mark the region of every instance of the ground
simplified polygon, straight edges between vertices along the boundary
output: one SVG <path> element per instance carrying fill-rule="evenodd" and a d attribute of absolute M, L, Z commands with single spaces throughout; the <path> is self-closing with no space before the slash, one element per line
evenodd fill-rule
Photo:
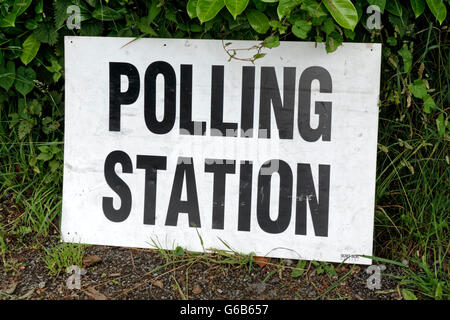
<path fill-rule="evenodd" d="M 293 278 L 292 273 L 298 261 L 274 259 L 250 263 L 241 256 L 226 256 L 219 254 L 196 254 L 184 252 L 179 257 L 170 252 L 167 260 L 160 250 L 96 246 L 87 246 L 84 253 L 83 267 L 86 272 L 80 276 L 81 289 L 69 289 L 66 282 L 70 275 L 62 271 L 58 276 L 51 275 L 44 262 L 42 250 L 22 247 L 10 256 L 10 261 L 15 261 L 15 269 L 0 274 L 0 298 L 7 299 L 120 299 L 230 299 L 234 300 L 247 299 L 277 300 L 282 299 L 401 299 L 400 292 L 394 279 L 388 276 L 381 276 L 381 288 L 372 290 L 367 288 L 367 280 L 371 275 L 366 272 L 367 266 L 328 264 L 329 269 L 324 269 L 322 263 L 315 266 L 311 263 L 307 263 L 301 276 Z M 388 265 L 384 273 L 397 274 L 401 272 L 396 266 Z"/>

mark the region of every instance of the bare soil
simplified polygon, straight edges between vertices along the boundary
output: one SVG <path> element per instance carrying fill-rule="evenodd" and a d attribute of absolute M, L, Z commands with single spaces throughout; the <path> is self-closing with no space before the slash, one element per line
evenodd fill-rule
<path fill-rule="evenodd" d="M 8 297 L 4 294 L 0 298 L 9 299 L 92 299 L 100 300 L 147 299 L 198 299 L 257 300 L 338 299 L 366 300 L 377 299 L 389 300 L 401 299 L 397 284 L 391 277 L 381 276 L 381 288 L 372 290 L 367 288 L 367 281 L 370 276 L 366 271 L 367 267 L 348 264 L 340 265 L 334 264 L 334 269 L 337 275 L 332 276 L 310 264 L 302 275 L 296 279 L 291 276 L 292 268 L 296 266 L 297 261 L 274 259 L 270 259 L 266 265 L 254 263 L 245 265 L 237 265 L 213 262 L 221 259 L 212 254 L 194 255 L 188 253 L 168 262 L 158 250 L 95 246 L 90 246 L 85 249 L 85 273 L 80 276 L 81 289 L 69 289 L 66 282 L 70 275 L 62 272 L 57 276 L 51 276 L 42 259 L 43 250 L 23 247 L 12 252 L 8 258 L 15 262 L 16 269 L 0 273 L 0 292 L 8 292 Z M 384 273 L 391 274 L 398 274 L 402 271 L 394 266 L 388 265 Z"/>

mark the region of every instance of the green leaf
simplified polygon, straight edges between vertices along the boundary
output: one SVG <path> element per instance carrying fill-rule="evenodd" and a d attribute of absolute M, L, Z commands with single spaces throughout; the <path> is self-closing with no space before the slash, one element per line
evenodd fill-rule
<path fill-rule="evenodd" d="M 80 30 L 80 35 L 83 36 L 98 36 L 102 34 L 103 30 L 103 23 L 94 21 L 95 22 L 84 22 L 81 29 Z"/>
<path fill-rule="evenodd" d="M 301 3 L 301 10 L 307 12 L 309 18 L 318 19 L 328 16 L 328 14 L 323 8 L 323 7 L 320 2 L 318 2 L 315 0 L 302 0 Z"/>
<path fill-rule="evenodd" d="M 17 10 L 17 16 L 19 16 L 26 11 L 29 6 L 31 5 L 32 1 L 33 0 L 16 0 L 14 3 L 14 9 L 12 10 Z"/>
<path fill-rule="evenodd" d="M 292 269 L 291 273 L 291 277 L 293 278 L 297 278 L 299 277 L 305 272 L 306 262 L 305 260 L 299 260 L 297 264 L 296 268 Z"/>
<path fill-rule="evenodd" d="M 184 255 L 185 253 L 184 249 L 181 247 L 179 246 L 178 245 L 174 251 L 174 255 L 177 257 L 180 257 Z"/>
<path fill-rule="evenodd" d="M 264 58 L 263 57 L 267 54 L 263 53 L 258 53 L 254 55 L 253 58 L 253 62 L 258 59 Z"/>
<path fill-rule="evenodd" d="M 404 300 L 417 300 L 417 298 L 412 291 L 411 291 L 407 289 L 402 289 L 401 292 Z"/>
<path fill-rule="evenodd" d="M 37 156 L 37 160 L 47 161 L 53 158 L 53 154 L 49 153 L 41 153 Z"/>
<path fill-rule="evenodd" d="M 343 40 L 343 38 L 341 34 L 337 32 L 333 32 L 329 35 L 327 35 L 326 40 L 326 49 L 327 53 L 331 53 L 337 50 L 338 47 L 342 44 Z"/>
<path fill-rule="evenodd" d="M 23 12 L 25 12 L 32 2 L 32 0 L 15 0 L 11 10 L 4 18 L 0 19 L 0 27 L 14 27 L 16 18 L 20 16 Z"/>
<path fill-rule="evenodd" d="M 268 30 L 270 28 L 269 21 L 269 20 L 265 14 L 257 10 L 252 10 L 247 13 L 247 18 L 252 28 L 257 32 L 261 34 L 265 34 Z"/>
<path fill-rule="evenodd" d="M 51 150 L 49 146 L 47 145 L 40 145 L 42 146 L 38 146 L 38 150 L 42 152 L 40 153 L 51 153 Z"/>
<path fill-rule="evenodd" d="M 386 10 L 394 15 L 401 17 L 402 15 L 402 6 L 399 1 L 400 0 L 388 0 L 386 4 Z"/>
<path fill-rule="evenodd" d="M 192 19 L 196 17 L 197 17 L 197 6 L 198 0 L 189 0 L 186 7 L 186 10 L 190 18 Z"/>
<path fill-rule="evenodd" d="M 54 26 L 50 23 L 40 23 L 38 27 L 33 33 L 36 39 L 37 40 L 43 43 L 47 43 L 51 45 L 52 45 L 56 44 L 58 37 L 58 33 Z M 83 25 L 84 29 L 85 25 Z"/>
<path fill-rule="evenodd" d="M 319 275 L 323 273 L 324 271 L 324 270 L 323 266 L 321 262 L 313 261 L 312 260 L 312 264 L 316 267 L 316 273 Z"/>
<path fill-rule="evenodd" d="M 406 24 L 404 20 L 400 17 L 390 14 L 389 16 L 388 14 L 388 19 L 394 28 L 394 29 L 400 36 L 400 38 L 404 38 L 403 37 L 407 31 L 408 26 Z"/>
<path fill-rule="evenodd" d="M 28 107 L 29 110 L 31 114 L 35 115 L 39 115 L 42 111 L 42 106 L 37 99 L 33 99 L 30 103 Z"/>
<path fill-rule="evenodd" d="M 22 46 L 22 53 L 20 57 L 21 61 L 26 65 L 32 61 L 36 55 L 39 49 L 41 43 L 36 38 L 32 33 L 24 42 Z"/>
<path fill-rule="evenodd" d="M 272 48 L 277 47 L 280 45 L 279 37 L 277 35 L 273 35 L 266 38 L 263 43 L 264 47 L 268 48 Z"/>
<path fill-rule="evenodd" d="M 413 84 L 412 82 L 408 87 L 411 92 L 416 98 L 423 99 L 427 94 L 427 89 L 425 84 L 423 80 L 421 79 L 416 79 Z"/>
<path fill-rule="evenodd" d="M 178 24 L 178 22 L 176 16 L 176 10 L 175 10 L 171 8 L 167 8 L 165 12 L 165 19 L 175 23 Z"/>
<path fill-rule="evenodd" d="M 225 4 L 224 0 L 198 0 L 197 4 L 197 8 L 196 12 L 199 19 L 201 23 L 203 23 L 212 19 L 216 16 L 225 5 Z"/>
<path fill-rule="evenodd" d="M 32 68 L 20 66 L 17 70 L 16 74 L 16 78 L 14 84 L 16 90 L 24 96 L 26 96 L 34 87 L 34 81 L 36 78 L 36 74 L 34 70 Z"/>
<path fill-rule="evenodd" d="M 292 27 L 292 31 L 295 36 L 302 39 L 306 39 L 310 30 L 311 30 L 311 22 L 304 20 L 297 20 Z"/>
<path fill-rule="evenodd" d="M 410 3 L 412 8 L 415 15 L 415 18 L 417 18 L 424 12 L 425 8 L 425 0 L 410 0 Z"/>
<path fill-rule="evenodd" d="M 381 13 L 384 13 L 384 11 L 386 4 L 386 0 L 368 0 L 368 3 L 371 5 L 375 5 L 379 7 Z"/>
<path fill-rule="evenodd" d="M 9 14 L 3 18 L 0 19 L 0 27 L 4 28 L 5 27 L 13 27 L 15 26 L 16 14 L 12 13 Z"/>
<path fill-rule="evenodd" d="M 446 17 L 447 13 L 446 6 L 443 0 L 426 0 L 428 6 L 433 14 L 439 22 L 441 24 L 442 24 Z"/>
<path fill-rule="evenodd" d="M 49 167 L 52 173 L 53 172 L 54 172 L 61 166 L 59 161 L 54 159 L 55 160 L 50 161 L 49 163 Z"/>
<path fill-rule="evenodd" d="M 24 26 L 29 30 L 35 30 L 38 26 L 38 24 L 35 19 L 31 19 L 33 20 L 29 20 L 25 21 Z"/>
<path fill-rule="evenodd" d="M 54 11 L 54 20 L 56 28 L 58 28 L 62 26 L 70 15 L 70 14 L 67 13 L 67 8 L 72 4 L 70 0 L 59 0 L 53 2 L 54 8 L 53 13 Z"/>
<path fill-rule="evenodd" d="M 235 20 L 237 16 L 237 15 L 241 14 L 246 8 L 248 6 L 249 0 L 225 0 L 225 4 L 228 10 L 232 15 Z"/>
<path fill-rule="evenodd" d="M 18 132 L 19 139 L 22 140 L 26 135 L 30 133 L 33 126 L 33 125 L 30 121 L 24 120 L 19 123 Z"/>
<path fill-rule="evenodd" d="M 261 11 L 265 11 L 267 7 L 267 3 L 264 2 L 260 0 L 252 0 L 252 2 L 256 9 Z"/>
<path fill-rule="evenodd" d="M 344 28 L 354 30 L 355 27 L 358 21 L 358 15 L 356 9 L 350 0 L 326 0 L 323 2 L 325 6 L 331 14 L 337 23 Z"/>
<path fill-rule="evenodd" d="M 337 274 L 333 265 L 328 263 L 324 263 L 324 268 L 326 272 L 329 276 L 330 277 L 336 277 L 337 275 Z"/>
<path fill-rule="evenodd" d="M 412 63 L 412 54 L 409 49 L 407 45 L 408 44 L 404 44 L 401 50 L 398 51 L 399 55 L 402 57 L 404 65 L 404 72 L 409 73 L 411 69 Z"/>
<path fill-rule="evenodd" d="M 348 29 L 344 29 L 344 34 L 346 37 L 347 38 L 353 40 L 354 40 L 354 39 L 356 35 L 357 34 L 353 31 Z"/>
<path fill-rule="evenodd" d="M 438 132 L 440 136 L 440 137 L 444 137 L 445 133 L 446 126 L 445 123 L 443 113 L 442 113 L 437 117 L 436 121 Z"/>
<path fill-rule="evenodd" d="M 149 10 L 147 18 L 147 23 L 150 24 L 159 14 L 162 10 L 162 8 L 163 7 L 159 6 L 159 1 L 152 1 Z"/>
<path fill-rule="evenodd" d="M 136 25 L 142 33 L 151 35 L 156 37 L 158 35 L 152 27 L 147 23 L 147 19 L 145 18 L 141 18 L 141 20 L 136 23 Z"/>
<path fill-rule="evenodd" d="M 301 0 L 280 0 L 278 5 L 277 8 L 277 12 L 279 20 L 283 20 L 281 19 L 285 16 L 289 16 L 292 10 L 293 9 L 303 1 Z"/>
<path fill-rule="evenodd" d="M 335 31 L 335 25 L 333 19 L 329 18 L 322 24 L 324 25 L 320 28 L 326 33 L 324 34 L 328 35 L 334 31 Z M 343 30 L 347 30 L 349 29 L 345 29 Z"/>
<path fill-rule="evenodd" d="M 6 90 L 7 91 L 10 89 L 14 82 L 15 78 L 15 65 L 13 61 L 9 60 L 6 64 L 6 68 L 2 65 L 0 65 L 0 86 Z"/>
<path fill-rule="evenodd" d="M 60 125 L 57 121 L 53 121 L 52 118 L 48 117 L 46 117 L 42 120 L 43 128 L 42 126 L 42 131 L 46 134 L 48 134 L 57 130 L 60 126 Z"/>
<path fill-rule="evenodd" d="M 43 0 L 38 0 L 38 2 L 35 7 L 35 13 L 38 14 L 42 14 L 43 12 Z"/>
<path fill-rule="evenodd" d="M 428 94 L 426 94 L 423 99 L 424 103 L 424 112 L 428 114 L 431 113 L 432 110 L 436 108 L 436 105 L 432 97 Z"/>
<path fill-rule="evenodd" d="M 280 33 L 278 34 L 285 34 L 287 30 L 288 26 L 282 24 L 280 21 L 276 20 L 271 20 L 269 23 L 269 24 L 272 28 L 272 30 L 276 30 Z"/>
<path fill-rule="evenodd" d="M 387 41 L 387 43 L 391 46 L 396 46 L 397 44 L 397 39 L 394 37 L 388 37 L 386 41 Z"/>

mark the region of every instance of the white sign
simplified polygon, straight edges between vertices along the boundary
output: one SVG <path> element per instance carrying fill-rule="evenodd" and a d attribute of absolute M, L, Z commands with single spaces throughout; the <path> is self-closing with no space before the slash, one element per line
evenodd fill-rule
<path fill-rule="evenodd" d="M 371 259 L 359 255 L 372 255 L 378 111 L 381 52 L 380 44 L 345 43 L 335 52 L 327 55 L 324 45 L 307 42 L 282 42 L 278 48 L 263 50 L 267 55 L 253 63 L 229 58 L 220 40 L 145 39 L 85 37 L 65 37 L 65 144 L 62 229 L 63 241 L 117 246 L 152 247 L 156 244 L 166 249 L 173 249 L 178 245 L 193 251 L 202 251 L 214 248 L 271 257 L 371 264 Z M 256 41 L 233 41 L 227 48 L 251 48 Z"/>

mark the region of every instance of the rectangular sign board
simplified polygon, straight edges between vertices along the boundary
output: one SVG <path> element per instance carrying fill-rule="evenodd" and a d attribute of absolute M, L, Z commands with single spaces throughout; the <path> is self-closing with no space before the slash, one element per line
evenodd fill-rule
<path fill-rule="evenodd" d="M 371 260 L 360 255 L 372 255 L 381 44 L 344 43 L 335 53 L 327 54 L 323 44 L 308 42 L 281 42 L 279 47 L 261 51 L 267 55 L 253 63 L 245 60 L 256 50 L 232 50 L 252 48 L 259 42 L 208 40 L 65 37 L 65 129 L 63 207 L 61 226 L 63 241 L 118 246 L 173 249 L 178 246 L 194 251 L 220 249 L 271 257 L 369 264 Z M 235 51 L 241 59 L 229 59 Z"/>

